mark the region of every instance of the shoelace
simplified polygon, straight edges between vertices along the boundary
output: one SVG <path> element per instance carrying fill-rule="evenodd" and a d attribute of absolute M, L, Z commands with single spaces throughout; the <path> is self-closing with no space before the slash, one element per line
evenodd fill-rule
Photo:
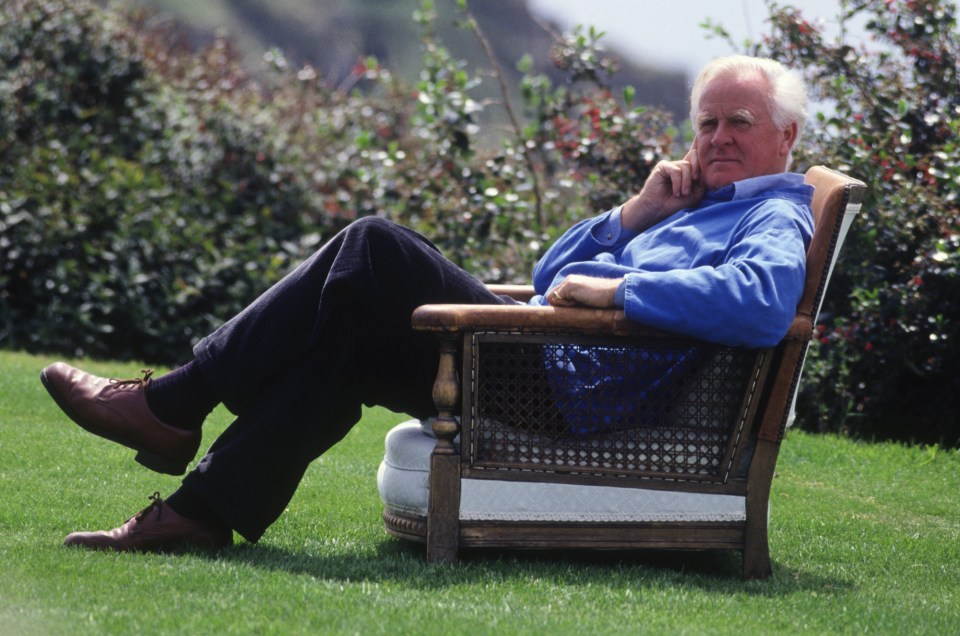
<path fill-rule="evenodd" d="M 142 378 L 135 378 L 123 380 L 112 378 L 111 377 L 110 382 L 114 387 L 134 386 L 137 388 L 145 388 L 150 381 L 153 374 L 153 369 L 140 369 L 143 376 Z"/>
<path fill-rule="evenodd" d="M 156 507 L 158 510 L 157 522 L 162 514 L 162 509 L 161 505 L 163 501 L 159 491 L 155 491 L 149 498 L 151 504 L 139 512 L 132 518 L 139 522 L 151 511 Z"/>

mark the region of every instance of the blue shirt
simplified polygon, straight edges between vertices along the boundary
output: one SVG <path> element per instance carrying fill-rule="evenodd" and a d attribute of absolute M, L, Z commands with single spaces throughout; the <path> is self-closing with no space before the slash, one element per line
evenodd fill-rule
<path fill-rule="evenodd" d="M 778 174 L 744 180 L 707 193 L 697 207 L 681 211 L 639 234 L 622 229 L 619 208 L 574 226 L 550 248 L 534 269 L 534 289 L 544 295 L 571 273 L 622 279 L 617 296 L 628 317 L 640 323 L 724 345 L 753 347 L 772 346 L 782 339 L 793 319 L 804 285 L 806 250 L 813 232 L 812 187 L 804 185 L 802 174 Z M 697 367 L 701 352 L 695 345 L 650 352 L 640 361 L 615 348 L 548 345 L 544 349 L 545 370 L 553 388 L 558 409 L 564 414 L 570 434 L 588 435 L 624 427 L 651 425 L 661 421 L 672 390 Z M 547 304 L 543 295 L 531 299 L 531 303 Z"/>
<path fill-rule="evenodd" d="M 570 274 L 624 279 L 617 296 L 627 317 L 642 324 L 721 344 L 751 347 L 773 346 L 780 341 L 791 325 L 804 285 L 806 251 L 813 231 L 811 203 L 813 188 L 803 183 L 803 174 L 783 173 L 742 180 L 707 193 L 697 207 L 682 210 L 639 234 L 621 228 L 620 207 L 575 225 L 553 245 L 535 267 L 533 283 L 538 294 L 530 303 L 546 304 L 545 294 Z"/>

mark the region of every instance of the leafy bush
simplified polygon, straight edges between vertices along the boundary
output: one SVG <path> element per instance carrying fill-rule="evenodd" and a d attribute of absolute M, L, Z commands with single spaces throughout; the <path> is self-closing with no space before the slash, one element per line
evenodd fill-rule
<path fill-rule="evenodd" d="M 813 349 L 799 408 L 799 421 L 805 428 L 954 444 L 960 442 L 960 157 L 960 40 L 954 3 L 928 0 L 844 1 L 839 31 L 844 37 L 847 23 L 862 23 L 873 38 L 865 44 L 849 43 L 843 36 L 832 41 L 824 35 L 824 26 L 807 21 L 796 8 L 771 6 L 771 33 L 750 52 L 776 58 L 803 73 L 820 101 L 819 125 L 813 128 L 799 163 L 826 163 L 866 181 L 869 191 L 824 305 L 819 341 Z"/>
<path fill-rule="evenodd" d="M 89 0 L 13 0 L 0 9 L 0 347 L 169 362 L 188 354 L 190 344 L 234 313 L 355 215 L 383 214 L 415 227 L 434 239 L 452 259 L 489 281 L 526 280 L 545 243 L 575 219 L 634 191 L 671 140 L 662 116 L 620 103 L 601 85 L 610 64 L 601 57 L 595 33 L 567 42 L 568 56 L 582 50 L 598 71 L 592 79 L 554 90 L 544 78 L 526 78 L 527 96 L 539 124 L 523 129 L 517 121 L 501 145 L 484 126 L 485 106 L 470 98 L 482 76 L 451 55 L 433 36 L 433 3 L 425 2 L 416 17 L 423 30 L 424 70 L 418 86 L 404 86 L 374 60 L 359 61 L 348 89 L 328 86 L 311 66 L 294 68 L 276 51 L 266 58 L 266 72 L 255 81 L 241 70 L 228 41 L 218 40 L 198 54 L 185 49 L 175 28 L 157 26 L 146 16 L 102 8 Z M 464 26 L 484 38 L 464 5 Z"/>
<path fill-rule="evenodd" d="M 297 184 L 285 181 L 263 141 L 257 102 L 230 81 L 236 73 L 224 48 L 215 46 L 202 61 L 166 69 L 182 71 L 181 76 L 157 74 L 151 38 L 136 24 L 84 2 L 12 2 L 0 12 L 0 227 L 0 344 L 76 354 L 131 356 L 163 361 L 217 323 L 223 309 L 248 299 L 299 256 L 308 225 L 301 211 L 306 198 Z"/>

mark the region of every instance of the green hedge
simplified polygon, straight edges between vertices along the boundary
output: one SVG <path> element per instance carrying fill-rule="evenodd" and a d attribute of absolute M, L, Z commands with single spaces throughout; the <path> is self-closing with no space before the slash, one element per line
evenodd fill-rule
<path fill-rule="evenodd" d="M 820 335 L 808 366 L 800 415 L 803 425 L 814 430 L 848 431 L 859 435 L 960 444 L 960 72 L 960 36 L 953 2 L 893 0 L 850 3 L 847 23 L 864 25 L 871 38 L 861 45 L 826 36 L 825 25 L 808 22 L 797 9 L 776 6 L 771 13 L 772 31 L 755 50 L 801 70 L 821 102 L 818 125 L 813 126 L 802 161 L 827 163 L 845 170 L 868 183 L 867 200 L 844 252 L 821 316 Z"/>
<path fill-rule="evenodd" d="M 220 317 L 270 283 L 299 256 L 313 224 L 303 212 L 307 198 L 298 184 L 277 180 L 262 138 L 270 132 L 257 125 L 257 102 L 230 102 L 228 87 L 209 88 L 226 68 L 190 64 L 182 78 L 161 75 L 143 52 L 156 43 L 121 16 L 83 2 L 15 2 L 2 9 L 0 31 L 0 223 L 0 345 L 96 356 L 119 356 L 164 361 L 187 354 L 190 339 L 218 324 Z"/>
<path fill-rule="evenodd" d="M 86 0 L 18 0 L 0 9 L 0 229 L 0 347 L 173 362 L 189 354 L 190 344 L 238 310 L 335 231 L 357 215 L 382 214 L 412 225 L 435 239 L 454 260 L 490 281 L 525 280 L 546 242 L 593 206 L 613 204 L 640 184 L 670 138 L 661 114 L 626 107 L 603 89 L 601 75 L 575 89 L 553 88 L 544 78 L 526 77 L 524 89 L 534 125 L 503 146 L 487 143 L 480 127 L 484 108 L 469 97 L 479 80 L 431 37 L 433 15 L 427 2 L 417 16 L 424 33 L 424 73 L 418 86 L 403 86 L 373 59 L 358 64 L 349 93 L 327 85 L 312 67 L 292 68 L 279 52 L 268 55 L 266 73 L 255 80 L 242 71 L 228 41 L 220 39 L 199 54 L 181 48 L 176 28 L 152 26 L 148 16 L 104 9 Z M 596 57 L 596 33 L 570 41 L 575 50 Z M 552 143 L 554 122 L 562 119 L 569 142 L 560 151 Z M 617 130 L 606 136 L 596 123 L 602 108 L 605 128 L 615 115 Z M 580 176 L 585 168 L 604 167 L 605 175 Z"/>

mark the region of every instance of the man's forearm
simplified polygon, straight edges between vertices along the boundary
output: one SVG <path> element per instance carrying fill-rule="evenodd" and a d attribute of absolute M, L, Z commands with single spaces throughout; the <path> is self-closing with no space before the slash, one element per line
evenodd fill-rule
<path fill-rule="evenodd" d="M 638 233 L 642 232 L 658 223 L 668 216 L 661 211 L 657 206 L 644 199 L 641 195 L 636 195 L 630 199 L 623 205 L 621 213 L 621 223 L 623 228 Z"/>

